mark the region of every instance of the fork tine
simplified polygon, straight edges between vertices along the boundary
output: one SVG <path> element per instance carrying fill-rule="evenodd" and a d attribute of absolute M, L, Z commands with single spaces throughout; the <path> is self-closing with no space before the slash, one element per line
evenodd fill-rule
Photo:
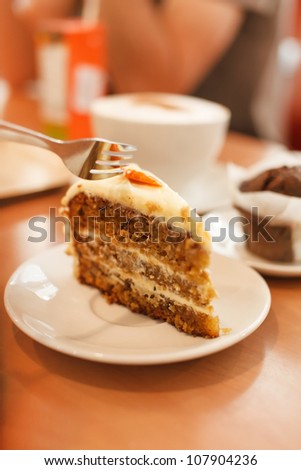
<path fill-rule="evenodd" d="M 102 170 L 92 169 L 90 171 L 91 174 L 98 175 L 102 175 L 109 174 L 107 175 L 114 174 L 119 174 L 123 173 L 123 169 L 119 167 L 120 168 L 110 168 Z"/>
<path fill-rule="evenodd" d="M 94 160 L 94 164 L 89 168 L 90 180 L 94 176 L 103 177 L 107 177 L 123 173 L 123 168 L 128 165 L 128 160 L 132 159 L 133 155 L 126 152 L 136 150 L 136 147 L 128 144 L 123 144 L 112 142 L 112 144 L 106 142 L 102 145 L 99 146 L 97 153 L 97 159 Z M 114 150 L 110 150 L 110 146 L 114 143 Z M 94 168 L 99 164 L 100 168 Z"/>
<path fill-rule="evenodd" d="M 121 162 L 127 162 L 133 158 L 133 157 L 131 154 L 130 156 L 118 157 L 119 158 L 113 156 L 113 158 L 111 159 L 104 159 L 96 160 L 96 163 L 100 163 L 107 162 L 104 164 L 116 164 L 116 165 Z M 103 155 L 103 153 L 101 152 L 97 155 L 101 158 Z M 105 155 L 106 158 L 109 155 Z"/>
<path fill-rule="evenodd" d="M 85 140 L 93 143 L 96 142 L 101 145 L 103 145 L 106 147 L 113 145 L 115 146 L 116 145 L 121 149 L 119 150 L 126 152 L 130 151 L 130 152 L 138 150 L 136 149 L 138 148 L 134 145 L 122 142 L 114 141 L 106 139 L 99 138 L 95 137 L 95 138 L 82 139 L 80 140 Z"/>
<path fill-rule="evenodd" d="M 104 150 L 100 153 L 106 156 L 110 156 L 119 157 L 123 159 L 128 159 L 133 158 L 133 155 L 128 155 L 124 153 L 121 152 L 123 151 L 116 151 Z"/>
<path fill-rule="evenodd" d="M 119 149 L 117 153 L 120 152 L 132 152 L 137 150 L 137 147 L 133 145 L 124 143 L 114 142 L 108 142 L 112 145 L 117 145 Z M 115 151 L 106 150 L 114 155 Z"/>
<path fill-rule="evenodd" d="M 111 167 L 126 166 L 129 164 L 127 161 L 117 160 L 97 160 L 96 159 L 95 164 L 105 166 Z"/>

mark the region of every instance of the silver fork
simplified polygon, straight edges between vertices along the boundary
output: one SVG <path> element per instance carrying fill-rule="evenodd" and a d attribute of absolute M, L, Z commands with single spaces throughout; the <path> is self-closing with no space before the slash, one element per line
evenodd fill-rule
<path fill-rule="evenodd" d="M 64 141 L 51 138 L 41 133 L 1 120 L 0 121 L 0 139 L 36 146 L 52 151 L 60 157 L 68 169 L 75 175 L 81 178 L 88 179 L 93 179 L 94 175 L 98 175 L 103 178 L 109 177 L 115 174 L 119 174 L 123 172 L 123 167 L 128 165 L 128 162 L 133 156 L 130 152 L 136 151 L 136 147 L 129 144 L 117 142 L 96 138 L 89 138 L 74 140 Z M 113 144 L 117 145 L 117 150 L 110 150 Z"/>

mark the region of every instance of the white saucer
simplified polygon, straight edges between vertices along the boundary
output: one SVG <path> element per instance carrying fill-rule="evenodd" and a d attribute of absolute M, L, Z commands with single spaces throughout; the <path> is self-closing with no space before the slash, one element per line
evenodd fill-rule
<path fill-rule="evenodd" d="M 205 213 L 213 207 L 218 207 L 230 202 L 227 173 L 226 166 L 221 163 L 216 163 L 202 173 L 197 173 L 195 179 L 191 181 L 179 184 L 179 188 L 175 187 L 179 193 L 188 203 L 191 207 L 196 209 L 200 213 Z"/>
<path fill-rule="evenodd" d="M 73 260 L 64 253 L 65 245 L 60 245 L 50 249 L 21 265 L 12 276 L 7 285 L 5 293 L 5 304 L 9 315 L 18 328 L 35 340 L 55 350 L 74 356 L 95 361 L 119 364 L 161 364 L 188 360 L 208 355 L 224 349 L 242 340 L 256 330 L 268 314 L 271 300 L 269 289 L 261 276 L 243 263 L 217 254 L 213 254 L 212 265 L 212 276 L 219 295 L 215 303 L 215 311 L 220 317 L 222 328 L 231 328 L 228 333 L 222 331 L 221 337 L 214 339 L 195 338 L 180 332 L 172 326 L 129 311 L 125 308 L 117 305 L 108 305 L 96 289 L 81 285 L 73 278 Z"/>
<path fill-rule="evenodd" d="M 212 217 L 218 218 L 218 222 L 212 222 L 210 225 L 210 230 L 212 237 L 212 245 L 215 252 L 232 258 L 239 259 L 243 261 L 261 273 L 267 275 L 278 277 L 296 277 L 301 276 L 301 263 L 297 262 L 293 263 L 289 263 L 273 262 L 259 257 L 251 253 L 246 247 L 246 243 L 233 240 L 229 235 L 229 221 L 235 217 L 239 217 L 239 213 L 235 209 L 229 208 L 218 210 L 205 215 L 202 219 L 205 221 Z M 235 232 L 235 238 L 243 240 L 243 231 L 239 222 L 234 224 Z M 225 230 L 226 236 L 224 240 L 218 241 L 217 240 L 222 234 L 221 230 Z M 209 225 L 205 228 L 209 229 Z"/>

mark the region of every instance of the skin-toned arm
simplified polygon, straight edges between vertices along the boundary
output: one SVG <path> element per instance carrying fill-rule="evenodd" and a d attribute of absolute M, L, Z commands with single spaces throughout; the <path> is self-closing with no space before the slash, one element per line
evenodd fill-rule
<path fill-rule="evenodd" d="M 5 79 L 13 85 L 18 85 L 33 76 L 34 72 L 33 47 L 33 41 L 24 24 L 14 13 L 11 8 L 12 0 L 0 0 L 0 19 L 1 23 L 0 32 L 0 77 Z"/>
<path fill-rule="evenodd" d="M 63 17 L 70 14 L 76 1 L 72 0 L 15 0 L 17 5 L 19 5 L 19 8 L 17 8 L 18 16 L 22 18 L 26 24 L 30 27 L 36 25 L 39 20 L 46 18 L 59 17 Z M 22 4 L 24 6 L 22 9 Z"/>
<path fill-rule="evenodd" d="M 102 16 L 107 25 L 109 61 L 113 85 L 116 92 L 146 91 L 164 91 L 185 93 L 190 91 L 205 77 L 208 72 L 220 58 L 233 40 L 241 24 L 243 15 L 239 7 L 229 2 L 223 2 L 208 0 L 165 0 L 161 6 L 155 6 L 151 0 L 102 0 Z"/>
<path fill-rule="evenodd" d="M 101 0 L 103 18 L 107 26 L 108 38 L 108 53 L 113 86 L 116 92 L 154 90 L 188 93 L 196 86 L 220 58 L 235 36 L 241 23 L 242 14 L 239 8 L 230 2 L 215 0 L 165 0 L 162 6 L 155 6 L 152 0 Z M 17 0 L 17 4 L 25 6 L 17 11 L 12 11 L 12 0 L 0 0 L 0 15 L 2 26 L 0 30 L 0 44 L 7 47 L 0 47 L 0 74 L 15 86 L 34 75 L 34 55 L 33 38 L 36 25 L 40 19 L 52 17 L 64 16 L 72 11 L 74 0 Z"/>
<path fill-rule="evenodd" d="M 17 86 L 21 85 L 27 80 L 34 77 L 35 66 L 34 55 L 34 35 L 35 27 L 40 19 L 53 17 L 64 16 L 70 11 L 74 1 L 72 0 L 36 0 L 26 1 L 0 0 L 0 19 L 1 23 L 0 32 L 0 78 L 4 78 L 13 86 Z"/>

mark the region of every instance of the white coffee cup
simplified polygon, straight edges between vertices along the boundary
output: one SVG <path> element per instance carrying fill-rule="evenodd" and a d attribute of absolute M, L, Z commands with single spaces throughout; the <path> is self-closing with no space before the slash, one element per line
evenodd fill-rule
<path fill-rule="evenodd" d="M 95 100 L 91 107 L 92 129 L 96 136 L 118 141 L 134 144 L 139 149 L 135 153 L 135 162 L 144 168 L 153 172 L 185 197 L 200 176 L 204 175 L 216 160 L 224 142 L 230 118 L 230 111 L 222 105 L 191 96 L 160 93 L 135 93 L 105 96 Z"/>

